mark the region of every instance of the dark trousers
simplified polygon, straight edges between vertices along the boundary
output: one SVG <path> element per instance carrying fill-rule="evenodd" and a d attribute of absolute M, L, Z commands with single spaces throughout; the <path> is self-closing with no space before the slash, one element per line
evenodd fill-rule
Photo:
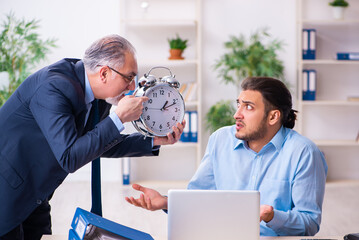
<path fill-rule="evenodd" d="M 26 220 L 12 230 L 6 234 L 0 237 L 0 240 L 40 240 L 43 234 L 52 234 L 51 227 L 51 218 L 50 213 L 51 207 L 47 199 L 45 201 L 34 210 Z"/>

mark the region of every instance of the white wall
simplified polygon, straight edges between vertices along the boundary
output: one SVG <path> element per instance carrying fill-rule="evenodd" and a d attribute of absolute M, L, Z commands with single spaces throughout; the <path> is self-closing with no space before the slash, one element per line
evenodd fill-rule
<path fill-rule="evenodd" d="M 281 0 L 220 0 L 203 0 L 202 20 L 203 30 L 202 34 L 203 44 L 202 48 L 203 56 L 203 112 L 206 113 L 210 106 L 221 99 L 235 99 L 237 94 L 231 85 L 225 85 L 216 78 L 217 74 L 213 69 L 213 65 L 223 52 L 223 43 L 229 39 L 229 35 L 249 34 L 261 27 L 267 26 L 273 37 L 281 39 L 286 43 L 284 51 L 280 52 L 280 57 L 283 61 L 285 66 L 285 73 L 287 80 L 295 86 L 295 47 L 296 43 L 295 30 L 295 1 Z M 0 0 L 0 19 L 4 19 L 4 16 L 12 10 L 18 17 L 24 17 L 29 20 L 33 18 L 41 19 L 39 31 L 44 38 L 57 38 L 59 47 L 53 50 L 44 65 L 51 63 L 65 57 L 72 57 L 81 58 L 86 48 L 95 40 L 105 35 L 119 32 L 120 24 L 119 0 L 65 0 L 59 1 L 37 0 Z M 119 172 L 120 164 L 115 160 L 110 161 L 114 164 L 109 167 L 104 166 L 109 180 L 120 180 Z M 89 167 L 77 173 L 77 179 L 88 179 Z M 208 138 L 208 133 L 204 133 L 203 151 Z M 139 58 L 142 53 L 138 52 Z"/>
<path fill-rule="evenodd" d="M 99 1 L 91 0 L 63 0 L 59 1 L 33 0 L 28 1 L 24 0 L 0 0 L 0 20 L 5 19 L 5 15 L 12 11 L 19 18 L 24 17 L 27 21 L 35 18 L 40 21 L 40 28 L 38 31 L 43 38 L 58 38 L 57 45 L 59 46 L 49 55 L 47 63 L 51 63 L 65 57 L 70 57 L 81 58 L 86 48 L 95 40 L 105 35 L 119 32 L 119 2 L 116 0 L 103 0 Z"/>

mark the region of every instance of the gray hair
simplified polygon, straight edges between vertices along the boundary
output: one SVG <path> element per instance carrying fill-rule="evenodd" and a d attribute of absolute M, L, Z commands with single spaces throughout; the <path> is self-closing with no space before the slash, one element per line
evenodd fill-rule
<path fill-rule="evenodd" d="M 99 65 L 109 66 L 117 68 L 121 68 L 124 64 L 125 58 L 125 53 L 130 52 L 135 58 L 135 49 L 129 41 L 122 37 L 114 34 L 115 35 L 109 35 L 102 38 L 96 41 L 86 50 L 83 58 L 83 62 L 86 69 L 90 71 L 95 71 L 96 67 Z"/>

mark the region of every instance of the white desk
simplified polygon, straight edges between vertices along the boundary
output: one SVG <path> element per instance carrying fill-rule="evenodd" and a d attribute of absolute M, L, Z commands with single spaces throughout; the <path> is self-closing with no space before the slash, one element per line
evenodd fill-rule
<path fill-rule="evenodd" d="M 343 240 L 343 236 L 331 236 L 325 237 L 327 236 L 321 237 L 317 236 L 319 237 L 303 236 L 292 236 L 288 237 L 260 237 L 260 240 L 305 240 L 315 240 L 319 239 L 332 240 Z M 44 235 L 42 238 L 42 240 L 67 240 L 69 236 L 65 235 Z M 166 237 L 159 237 L 151 236 L 156 240 L 167 240 Z"/>

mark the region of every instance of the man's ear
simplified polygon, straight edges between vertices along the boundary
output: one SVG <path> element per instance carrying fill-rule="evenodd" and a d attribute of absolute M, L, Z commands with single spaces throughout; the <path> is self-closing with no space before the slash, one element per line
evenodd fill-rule
<path fill-rule="evenodd" d="M 107 79 L 109 72 L 107 67 L 105 66 L 101 67 L 101 68 L 99 72 L 100 78 L 103 83 L 104 83 L 108 80 Z"/>
<path fill-rule="evenodd" d="M 281 117 L 281 113 L 280 111 L 276 109 L 277 110 L 271 110 L 268 115 L 268 121 L 269 125 L 274 125 L 278 122 L 280 122 Z"/>

